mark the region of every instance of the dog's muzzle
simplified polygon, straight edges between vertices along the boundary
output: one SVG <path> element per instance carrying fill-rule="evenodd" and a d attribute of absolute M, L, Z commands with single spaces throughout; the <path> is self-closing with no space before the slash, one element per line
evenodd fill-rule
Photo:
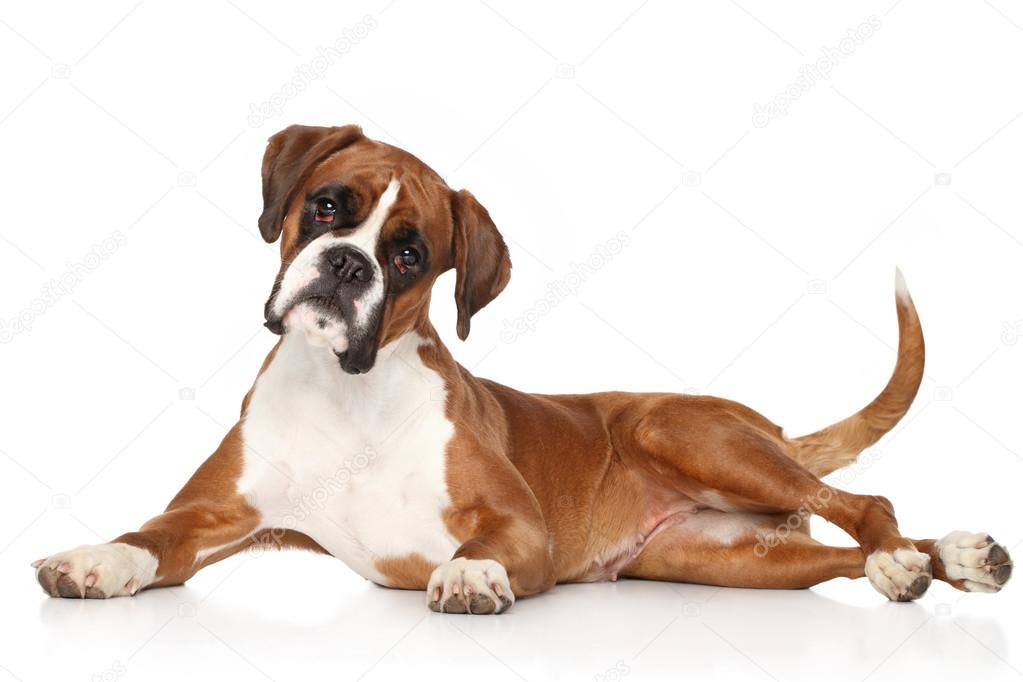
<path fill-rule="evenodd" d="M 333 348 L 343 370 L 354 375 L 368 371 L 374 365 L 381 312 L 382 296 L 375 295 L 381 287 L 380 277 L 370 256 L 356 246 L 349 244 L 336 244 L 323 250 L 317 260 L 315 271 L 306 276 L 310 280 L 296 290 L 286 291 L 283 278 L 277 282 L 265 308 L 265 326 L 275 334 L 285 334 L 287 320 L 290 327 L 289 313 L 302 303 L 307 315 L 310 308 L 315 311 L 311 322 L 302 320 L 307 332 L 317 333 L 317 329 L 309 329 L 314 325 L 320 330 L 333 330 L 340 324 L 347 342 L 346 348 Z"/>

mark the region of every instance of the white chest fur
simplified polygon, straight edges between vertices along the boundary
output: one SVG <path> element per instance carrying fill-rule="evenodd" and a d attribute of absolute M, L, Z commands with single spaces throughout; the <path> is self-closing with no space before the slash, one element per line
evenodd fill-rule
<path fill-rule="evenodd" d="M 309 344 L 300 332 L 286 334 L 273 360 L 256 383 L 243 424 L 244 466 L 238 489 L 263 516 L 264 528 L 285 528 L 303 532 L 364 577 L 387 584 L 375 565 L 379 559 L 417 553 L 432 562 L 447 562 L 458 545 L 443 523 L 442 512 L 450 503 L 445 480 L 445 449 L 454 427 L 444 414 L 446 392 L 442 376 L 423 364 L 416 349 L 427 341 L 412 333 L 379 350 L 376 366 L 366 375 L 344 374 L 330 349 Z"/>

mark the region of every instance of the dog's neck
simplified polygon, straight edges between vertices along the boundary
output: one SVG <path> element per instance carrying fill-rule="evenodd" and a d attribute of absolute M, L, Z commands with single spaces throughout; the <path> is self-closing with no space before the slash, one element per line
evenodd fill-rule
<path fill-rule="evenodd" d="M 437 363 L 455 365 L 454 361 L 429 320 L 421 320 L 414 327 L 388 342 L 378 350 L 374 367 L 366 374 L 349 374 L 343 371 L 334 352 L 316 338 L 308 335 L 300 328 L 284 333 L 267 370 L 279 375 L 285 372 L 292 380 L 331 392 L 337 391 L 365 397 L 376 396 L 382 402 L 399 390 L 397 383 L 421 380 L 421 374 L 429 370 L 424 363 L 420 353 L 422 347 L 430 348 L 431 365 Z"/>

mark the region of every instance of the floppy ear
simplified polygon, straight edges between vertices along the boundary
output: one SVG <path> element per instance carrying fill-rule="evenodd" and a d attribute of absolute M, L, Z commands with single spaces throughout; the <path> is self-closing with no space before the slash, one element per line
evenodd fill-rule
<path fill-rule="evenodd" d="M 508 250 L 500 234 L 486 209 L 465 189 L 452 194 L 452 211 L 454 223 L 453 248 L 453 264 L 456 270 L 455 298 L 457 307 L 457 333 L 460 339 L 465 340 L 470 332 L 470 318 L 490 302 L 504 289 L 510 278 L 511 263 Z"/>
<path fill-rule="evenodd" d="M 280 235 L 287 210 L 295 191 L 319 161 L 364 137 L 361 128 L 356 125 L 337 127 L 321 127 L 293 125 L 277 133 L 270 138 L 262 161 L 262 177 L 263 211 L 258 221 L 260 231 L 265 241 L 272 244 Z"/>

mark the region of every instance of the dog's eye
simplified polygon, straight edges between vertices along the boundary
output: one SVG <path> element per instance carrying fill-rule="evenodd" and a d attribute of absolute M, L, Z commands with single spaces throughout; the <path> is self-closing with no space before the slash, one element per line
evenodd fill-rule
<path fill-rule="evenodd" d="M 326 198 L 321 198 L 316 201 L 315 205 L 314 220 L 318 222 L 322 222 L 329 223 L 333 222 L 337 208 L 335 202 Z"/>
<path fill-rule="evenodd" d="M 402 250 L 394 259 L 394 263 L 396 267 L 401 274 L 405 274 L 408 270 L 416 265 L 420 262 L 420 253 L 415 249 L 410 247 Z"/>

